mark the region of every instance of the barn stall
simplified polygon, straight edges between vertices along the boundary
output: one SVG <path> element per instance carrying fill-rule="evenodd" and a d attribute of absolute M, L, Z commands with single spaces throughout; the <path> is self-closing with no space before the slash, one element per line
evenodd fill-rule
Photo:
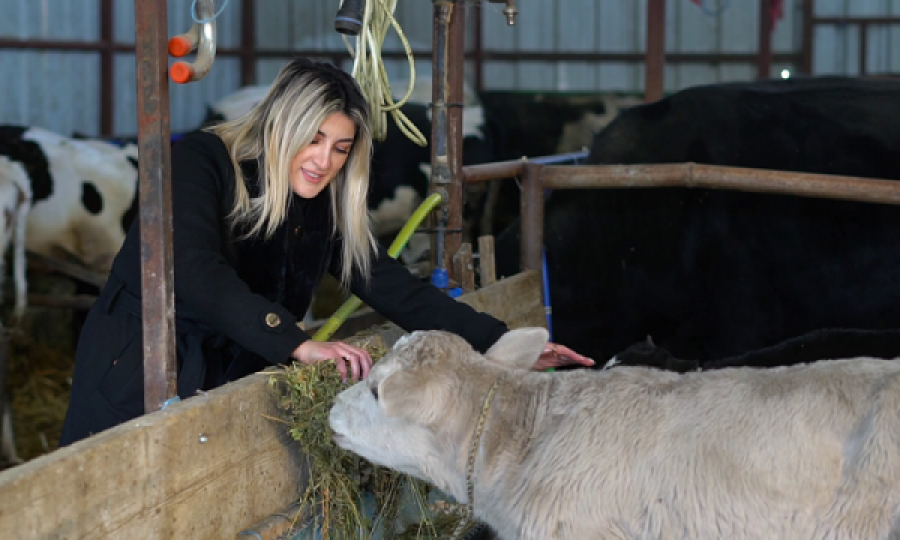
<path fill-rule="evenodd" d="M 543 188 L 559 188 L 584 187 L 588 185 L 604 185 L 608 186 L 637 184 L 646 186 L 661 185 L 706 185 L 720 187 L 744 189 L 751 185 L 756 189 L 768 189 L 796 194 L 801 193 L 809 194 L 817 190 L 819 185 L 830 196 L 878 202 L 892 202 L 894 197 L 892 186 L 888 183 L 879 183 L 872 181 L 862 184 L 854 180 L 843 182 L 829 178 L 809 177 L 809 184 L 803 184 L 804 177 L 793 174 L 789 177 L 791 181 L 787 183 L 785 176 L 780 176 L 776 173 L 757 173 L 746 171 L 723 171 L 687 165 L 679 168 L 657 169 L 653 168 L 621 169 L 597 167 L 577 171 L 569 168 L 547 166 L 519 161 L 491 166 L 474 167 L 464 171 L 459 165 L 458 157 L 454 155 L 455 151 L 453 137 L 448 139 L 447 156 L 451 164 L 449 175 L 454 189 L 461 189 L 462 177 L 471 182 L 521 175 L 523 186 L 523 192 L 527 194 L 522 200 L 522 214 L 531 218 L 523 221 L 523 238 L 525 247 L 523 251 L 523 268 L 536 270 L 540 268 L 540 243 L 541 226 L 540 222 L 541 196 Z M 141 92 L 136 92 L 138 99 L 138 109 L 145 112 L 138 124 L 142 142 L 142 155 L 159 156 L 159 165 L 154 166 L 154 158 L 141 160 L 142 176 L 155 180 L 150 182 L 142 182 L 142 195 L 149 203 L 144 206 L 162 208 L 161 216 L 166 216 L 166 206 L 164 184 L 167 175 L 166 166 L 167 143 L 170 131 L 169 116 L 158 111 L 167 109 L 164 105 L 168 97 L 162 80 L 154 77 L 165 72 L 168 62 L 163 60 L 165 53 L 160 53 L 160 45 L 173 33 L 167 27 L 165 12 L 144 7 L 136 9 L 134 15 L 137 20 L 137 34 L 147 39 L 138 41 L 137 57 L 150 59 L 138 65 L 150 66 L 146 72 L 142 71 L 138 79 L 145 96 L 142 103 Z M 685 55 L 667 54 L 663 29 L 666 19 L 664 15 L 666 9 L 672 9 L 673 4 L 669 3 L 651 1 L 645 10 L 647 27 L 647 59 L 644 78 L 646 82 L 644 93 L 648 100 L 656 99 L 664 94 L 664 81 L 672 78 L 662 76 L 663 67 L 668 64 L 717 62 L 725 64 L 732 62 L 743 63 L 746 71 L 748 62 L 757 66 L 759 76 L 763 77 L 771 71 L 772 57 L 779 68 L 779 61 L 790 66 L 782 69 L 797 69 L 801 73 L 811 73 L 813 53 L 812 40 L 803 39 L 800 53 L 773 53 L 769 45 L 771 37 L 764 24 L 760 24 L 759 49 L 761 54 L 750 53 L 720 53 L 722 58 L 707 58 L 705 54 L 695 53 L 681 53 Z M 464 39 L 465 27 L 463 17 L 450 18 L 445 11 L 451 6 L 447 3 L 436 3 L 434 18 L 435 42 L 433 64 L 440 65 L 439 58 L 445 58 L 449 63 L 443 75 L 440 68 L 435 70 L 435 80 L 440 80 L 447 75 L 450 81 L 448 100 L 452 102 L 455 98 L 454 93 L 460 90 L 452 83 L 461 82 L 462 78 L 457 75 L 462 68 L 464 55 L 457 54 L 465 49 L 457 44 Z M 47 460 L 15 468 L 14 480 L 9 483 L 11 494 L 28 492 L 29 478 L 37 478 L 37 471 L 41 470 L 41 474 L 49 474 L 49 478 L 54 478 L 65 474 L 66 467 L 85 459 L 87 464 L 78 467 L 90 469 L 95 460 L 102 462 L 108 458 L 102 457 L 103 453 L 109 451 L 114 455 L 122 451 L 121 447 L 110 446 L 96 454 L 89 452 L 82 454 L 73 450 L 74 455 L 68 451 L 61 451 L 65 456 L 54 456 L 55 452 L 47 456 L 52 461 L 61 460 L 54 466 L 52 474 L 44 464 Z M 861 18 L 858 22 L 854 22 L 852 17 L 809 17 L 803 18 L 804 28 L 808 28 L 804 36 L 814 34 L 810 30 L 815 24 L 854 26 L 859 28 L 858 34 L 861 45 L 857 45 L 861 61 L 856 65 L 861 75 L 866 74 L 868 66 L 873 65 L 870 54 L 872 49 L 877 51 L 877 47 L 870 47 L 877 32 L 870 32 L 870 27 L 886 24 L 896 24 L 896 20 L 875 17 Z M 518 52 L 503 54 L 497 51 L 492 51 L 480 45 L 470 54 L 471 62 L 476 65 L 476 81 L 480 77 L 484 78 L 491 73 L 496 73 L 495 66 L 490 65 L 490 61 L 510 61 L 514 56 L 523 61 L 542 62 L 554 61 L 551 53 L 547 56 L 539 56 L 546 53 L 537 53 L 532 57 Z M 148 257 L 146 268 L 161 280 L 152 286 L 154 290 L 167 291 L 171 280 L 166 278 L 166 232 L 164 223 L 151 223 L 147 233 L 153 246 L 163 246 L 162 253 L 154 253 Z M 154 358 L 164 358 L 171 357 L 170 349 L 166 349 L 167 334 L 171 332 L 171 328 L 167 329 L 164 319 L 160 314 L 165 313 L 167 309 L 165 294 L 151 296 L 157 299 L 160 305 L 149 307 L 154 316 L 146 318 L 147 331 L 159 337 L 152 342 L 160 346 L 150 354 Z M 572 62 L 632 62 L 642 58 L 642 53 L 592 53 L 572 54 Z M 179 518 L 177 514 L 180 510 L 158 506 L 157 515 L 162 516 L 159 521 L 146 520 L 148 531 L 165 530 L 156 528 L 167 519 L 172 523 L 184 523 L 191 520 L 192 512 L 185 510 L 187 516 Z M 262 389 L 251 390 L 250 398 L 245 394 L 237 398 L 240 403 L 249 403 L 251 408 L 246 421 L 252 425 L 257 412 L 261 417 L 266 411 L 264 402 L 266 398 L 259 393 Z M 209 436 L 213 429 L 204 426 L 214 426 L 221 422 L 221 416 L 213 415 L 213 418 L 201 420 L 206 424 L 200 427 L 190 423 L 185 429 L 187 433 L 197 431 L 207 436 L 198 435 L 196 444 L 206 444 L 211 440 Z M 171 377 L 164 376 L 167 370 L 163 369 L 157 373 L 156 387 L 161 390 L 147 410 L 157 410 L 165 400 L 167 394 L 164 390 L 172 383 Z M 278 471 L 285 471 L 285 462 L 289 461 L 293 463 L 299 458 L 295 455 L 284 457 L 288 453 L 282 448 L 273 451 L 281 457 L 274 458 L 272 472 L 259 472 L 259 477 L 268 478 L 268 474 L 279 475 Z M 445 246 L 444 256 L 445 262 L 453 277 L 461 282 L 469 279 L 462 276 L 453 276 L 453 259 L 460 249 L 462 242 L 448 241 Z M 143 435 L 136 434 L 144 429 L 142 423 L 138 426 L 132 426 L 132 430 L 115 444 L 119 445 L 124 444 L 126 449 L 133 445 L 142 446 L 151 443 L 137 442 L 136 437 L 148 437 L 147 432 Z M 435 138 L 446 137 L 445 129 L 453 133 L 453 123 L 461 121 L 460 115 L 454 113 L 453 108 L 448 108 L 446 115 L 448 126 L 442 128 L 439 122 L 435 122 Z M 107 128 L 101 128 L 101 134 L 128 133 L 123 131 L 113 132 L 109 126 L 115 125 L 115 112 L 108 111 L 100 114 L 101 122 Z M 173 457 L 155 456 L 147 465 L 147 470 L 158 470 Z M 137 480 L 124 488 L 126 492 L 133 486 L 146 482 L 154 485 L 160 483 L 168 485 L 166 479 L 150 477 L 143 480 Z M 155 437 L 165 440 L 171 438 L 185 438 L 178 435 L 181 426 L 171 433 L 166 427 L 161 429 Z M 284 493 L 296 494 L 297 486 L 303 482 L 302 478 L 287 480 L 284 486 Z M 301 50 L 291 54 L 311 54 L 315 52 L 317 56 L 329 56 L 344 62 L 344 55 L 336 53 L 332 56 L 323 54 L 323 50 Z M 461 197 L 451 191 L 450 202 L 451 216 L 460 215 L 459 210 L 452 209 L 461 203 Z M 265 515 L 285 506 L 268 501 L 260 501 L 260 505 L 267 507 L 260 511 Z M 446 42 L 442 45 L 440 41 L 440 31 L 441 9 L 445 10 L 443 15 L 447 28 Z M 773 13 L 771 4 L 762 2 L 759 13 L 762 21 Z M 173 499 L 180 500 L 183 507 L 187 504 L 181 498 L 200 499 L 193 496 L 195 487 L 188 487 L 185 495 L 176 495 Z M 203 470 L 184 475 L 189 478 L 203 478 L 217 473 Z M 271 441 L 277 438 L 268 431 L 263 432 L 257 431 L 253 436 L 257 439 L 265 439 Z M 203 408 L 198 403 L 191 407 L 184 406 L 180 408 L 192 410 L 191 414 L 204 416 Z M 503 311 L 506 307 L 506 302 L 494 307 L 490 310 L 502 318 L 507 318 Z M 176 407 L 168 411 L 164 411 L 154 418 L 170 418 L 180 409 Z M 280 502 L 290 502 L 290 495 L 276 494 L 272 496 Z M 803 13 L 812 14 L 812 2 L 804 2 Z M 480 18 L 482 11 L 475 10 L 477 16 L 475 25 L 476 29 L 483 23 Z M 112 56 L 116 49 L 108 44 L 103 54 Z M 518 8 L 523 13 L 527 13 L 528 6 L 523 2 L 518 2 Z M 56 47 L 64 48 L 69 44 L 47 43 L 49 49 Z M 231 404 L 226 404 L 218 415 L 228 414 Z M 248 9 L 248 5 L 252 8 L 253 3 L 246 0 L 242 4 L 242 10 Z M 221 48 L 217 53 L 227 58 L 229 51 Z M 532 278 L 527 288 L 537 290 L 537 286 Z M 236 480 L 229 477 L 222 480 L 224 486 Z M 534 307 L 539 306 L 539 295 L 533 296 Z M 214 519 L 208 527 L 215 528 L 221 524 Z M 252 493 L 261 488 L 251 485 L 247 490 Z M 153 502 L 141 501 L 142 506 L 154 506 Z M 45 488 L 36 485 L 34 493 L 39 493 Z M 559 53 L 557 60 L 564 60 L 567 54 Z M 876 40 L 886 40 L 885 34 L 876 36 Z M 453 229 L 454 223 L 452 217 L 447 226 Z M 23 506 L 27 506 L 30 499 L 18 499 L 23 501 Z M 2 521 L 12 523 L 11 518 L 7 515 Z M 161 496 L 172 497 L 173 492 L 166 492 Z M 106 485 L 100 488 L 109 497 Z M 69 523 L 78 522 L 78 517 L 69 519 Z M 20 531 L 24 521 L 16 521 Z M 182 487 L 175 486 L 176 492 L 181 494 Z M 213 487 L 203 487 L 204 490 L 214 491 Z M 853 66 L 854 60 L 847 60 L 848 65 Z M 812 186 L 797 188 L 797 184 Z M 510 293 L 498 293 L 501 298 Z M 274 445 L 284 445 L 279 439 Z M 104 1 L 106 8 L 113 4 Z M 575 179 L 564 180 L 573 174 Z M 272 429 L 257 426 L 253 429 Z M 524 72 L 528 71 L 527 67 L 518 69 Z M 242 514 L 242 518 L 249 518 L 249 514 Z M 521 18 L 516 22 L 521 29 Z M 246 519 L 241 524 L 255 521 Z M 855 186 L 862 186 L 867 189 L 860 190 Z M 241 57 L 241 62 L 251 62 Z M 247 76 L 247 81 L 253 80 L 252 76 Z M 112 444 L 104 437 L 105 444 Z M 155 102 L 153 96 L 161 96 Z M 171 456 L 178 456 L 179 452 L 174 452 Z M 247 456 L 254 456 L 253 452 L 248 452 Z M 509 315 L 511 323 L 515 316 Z M 245 71 L 242 67 L 242 82 Z M 151 417 L 147 416 L 149 422 L 152 426 Z M 742 55 L 728 57 L 727 54 Z M 492 37 L 498 34 L 488 32 Z M 880 71 L 890 71 L 881 67 Z M 635 177 L 643 179 L 635 182 Z M 723 185 L 721 178 L 727 179 Z M 742 178 L 752 178 L 749 182 Z M 678 77 L 687 77 L 679 73 Z M 236 440 L 245 440 L 243 436 Z M 59 497 L 68 497 L 61 493 Z M 223 448 L 230 448 L 227 443 Z M 246 470 L 239 474 L 246 475 Z M 145 114 L 149 111 L 156 114 Z M 635 91 L 636 86 L 629 89 Z M 107 504 L 109 500 L 105 500 L 103 504 Z M 25 519 L 20 515 L 17 519 Z M 220 500 L 212 499 L 221 504 Z M 248 39 L 245 34 L 242 39 Z M 232 397 L 226 397 L 226 402 Z M 273 452 L 269 449 L 263 452 Z M 441 52 L 446 56 L 440 57 Z M 257 387 L 261 386 L 257 380 Z M 273 53 L 272 56 L 281 56 Z M 194 521 L 191 526 L 197 525 Z M 561 78 L 557 73 L 556 78 Z M 842 189 L 846 185 L 848 189 Z"/>

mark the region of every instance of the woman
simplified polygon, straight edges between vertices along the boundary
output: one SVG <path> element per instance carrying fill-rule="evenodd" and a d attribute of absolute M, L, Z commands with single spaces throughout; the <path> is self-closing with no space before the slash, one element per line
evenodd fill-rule
<path fill-rule="evenodd" d="M 307 310 L 315 287 L 327 270 L 374 309 L 408 331 L 441 328 L 458 333 L 478 349 L 485 350 L 508 329 L 499 321 L 445 296 L 437 289 L 418 280 L 377 245 L 370 231 L 366 203 L 371 142 L 368 106 L 353 78 L 331 65 L 298 58 L 283 67 L 264 99 L 245 116 L 184 138 L 172 148 L 173 244 L 178 392 L 182 399 L 265 368 L 292 360 L 309 364 L 335 358 L 342 377 L 365 378 L 373 361 L 366 351 L 341 342 L 315 342 L 295 324 Z M 143 414 L 143 381 L 139 226 L 135 222 L 115 260 L 107 284 L 92 307 L 79 340 L 70 402 L 60 444 L 65 445 Z M 535 367 L 545 368 L 566 363 L 592 364 L 591 360 L 552 343 Z"/>

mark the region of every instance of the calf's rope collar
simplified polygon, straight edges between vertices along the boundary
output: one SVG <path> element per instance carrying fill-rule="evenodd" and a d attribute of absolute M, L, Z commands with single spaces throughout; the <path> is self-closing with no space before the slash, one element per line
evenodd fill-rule
<path fill-rule="evenodd" d="M 482 410 L 476 426 L 468 458 L 466 476 L 468 504 L 464 515 L 451 536 L 451 540 L 458 540 L 469 524 L 472 520 L 474 503 L 474 485 L 473 481 L 474 467 L 484 425 L 500 379 L 499 375 L 491 385 L 484 399 L 482 406 Z"/>

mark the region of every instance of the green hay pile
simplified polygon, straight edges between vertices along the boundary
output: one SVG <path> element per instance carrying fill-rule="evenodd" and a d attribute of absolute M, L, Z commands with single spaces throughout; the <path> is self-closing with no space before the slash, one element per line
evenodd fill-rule
<path fill-rule="evenodd" d="M 373 531 L 377 526 L 386 531 L 382 537 L 406 540 L 449 537 L 460 520 L 451 512 L 438 512 L 432 519 L 426 516 L 426 500 L 429 490 L 423 482 L 390 470 L 372 465 L 356 455 L 341 449 L 333 443 L 331 430 L 328 424 L 328 414 L 337 394 L 348 386 L 340 382 L 340 375 L 332 361 L 314 365 L 295 364 L 287 367 L 270 379 L 270 388 L 276 398 L 284 420 L 288 424 L 291 436 L 300 443 L 303 450 L 310 458 L 310 481 L 300 501 L 300 515 L 312 516 L 312 523 L 321 533 L 322 540 L 360 538 L 360 531 Z M 404 487 L 412 492 L 421 514 L 421 520 L 397 534 L 393 531 L 401 526 L 396 523 Z M 371 335 L 360 343 L 351 341 L 356 345 L 366 349 L 376 362 L 386 353 L 380 338 Z M 365 492 L 374 495 L 377 510 L 373 520 L 365 516 L 360 504 Z"/>

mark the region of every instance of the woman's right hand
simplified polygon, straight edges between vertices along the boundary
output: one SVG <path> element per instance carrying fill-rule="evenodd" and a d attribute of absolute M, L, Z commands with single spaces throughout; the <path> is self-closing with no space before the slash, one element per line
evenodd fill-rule
<path fill-rule="evenodd" d="M 318 363 L 330 359 L 334 359 L 338 370 L 342 377 L 342 383 L 347 381 L 348 370 L 353 380 L 358 380 L 366 377 L 373 363 L 371 357 L 367 351 L 342 342 L 319 342 L 311 340 L 306 340 L 290 355 L 296 360 L 307 365 Z"/>

